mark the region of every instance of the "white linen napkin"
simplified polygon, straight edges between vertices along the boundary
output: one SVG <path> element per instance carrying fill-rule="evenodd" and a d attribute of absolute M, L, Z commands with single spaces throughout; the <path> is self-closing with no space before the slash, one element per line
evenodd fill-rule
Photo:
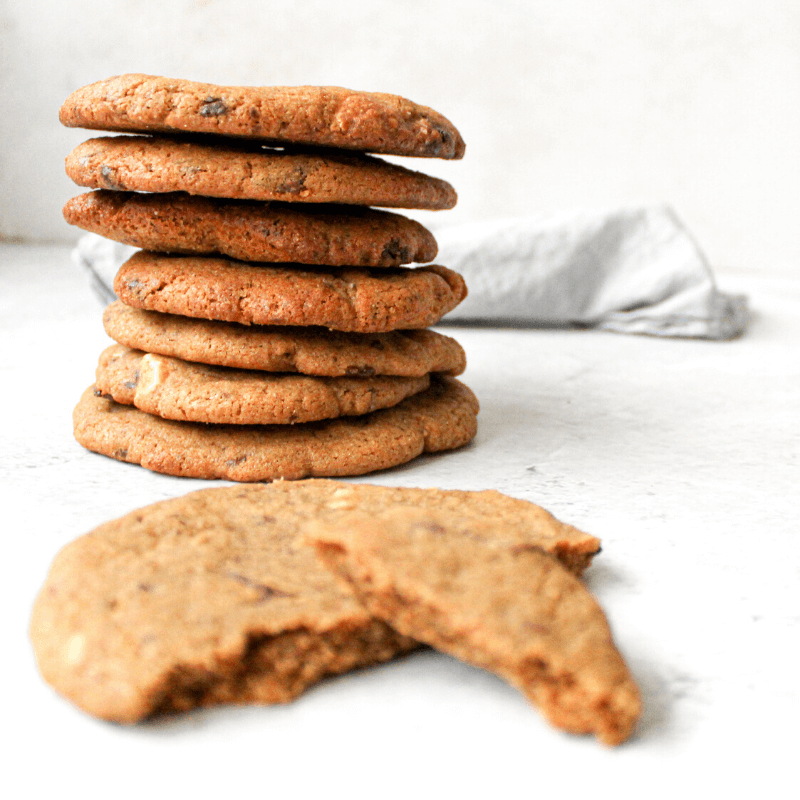
<path fill-rule="evenodd" d="M 445 320 L 459 323 L 482 322 L 519 326 L 580 325 L 619 332 L 719 339 L 729 339 L 743 332 L 748 320 L 746 297 L 719 293 L 705 256 L 673 211 L 669 207 L 647 207 L 600 213 L 568 212 L 542 218 L 510 219 L 433 229 L 440 247 L 437 261 L 464 275 L 470 294 Z"/>
<path fill-rule="evenodd" d="M 672 210 L 665 207 L 648 207 L 605 213 L 570 212 L 539 219 L 529 218 L 432 227 L 440 248 L 436 261 L 464 275 L 470 294 L 442 323 L 511 325 L 519 327 L 565 325 L 578 325 L 619 332 L 719 339 L 733 338 L 744 330 L 748 317 L 746 298 L 719 293 L 706 258 Z M 136 250 L 89 233 L 80 238 L 72 258 L 90 273 L 93 287 L 105 304 L 114 300 L 113 279 L 117 269 Z"/>

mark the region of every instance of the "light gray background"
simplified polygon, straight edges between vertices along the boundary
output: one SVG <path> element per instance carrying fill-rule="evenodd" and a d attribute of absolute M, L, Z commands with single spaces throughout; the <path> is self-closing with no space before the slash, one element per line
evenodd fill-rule
<path fill-rule="evenodd" d="M 459 207 L 436 220 L 457 222 L 493 217 L 656 202 L 671 204 L 700 241 L 714 266 L 800 270 L 800 238 L 796 234 L 800 195 L 800 4 L 788 0 L 533 0 L 370 0 L 275 2 L 269 0 L 81 0 L 55 4 L 44 0 L 2 0 L 0 7 L 0 240 L 71 241 L 78 235 L 61 220 L 60 207 L 77 190 L 63 174 L 63 158 L 90 133 L 60 128 L 56 112 L 67 95 L 78 86 L 119 73 L 134 71 L 234 84 L 329 84 L 401 94 L 441 111 L 459 126 L 469 146 L 463 162 L 414 161 L 412 166 L 449 179 L 460 193 Z"/>

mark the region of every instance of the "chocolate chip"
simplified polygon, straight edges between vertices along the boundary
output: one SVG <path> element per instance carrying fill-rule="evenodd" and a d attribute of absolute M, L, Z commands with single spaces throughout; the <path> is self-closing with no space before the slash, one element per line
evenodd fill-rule
<path fill-rule="evenodd" d="M 353 365 L 346 368 L 345 373 L 348 376 L 372 376 L 376 374 L 376 370 L 372 367 L 366 366 L 361 367 Z"/>
<path fill-rule="evenodd" d="M 100 171 L 100 175 L 103 185 L 110 190 L 124 190 L 125 188 L 116 178 L 116 172 L 113 168 L 103 165 Z"/>
<path fill-rule="evenodd" d="M 297 596 L 258 582 L 238 573 L 230 572 L 226 572 L 227 576 L 250 588 L 257 589 L 260 595 L 256 602 L 260 602 L 277 597 L 285 598 Z"/>
<path fill-rule="evenodd" d="M 548 626 L 538 623 L 530 622 L 526 622 L 525 627 L 531 631 L 538 634 L 547 634 L 550 632 L 550 628 Z"/>
<path fill-rule="evenodd" d="M 298 194 L 305 189 L 305 182 L 307 177 L 307 173 L 303 168 L 298 166 L 293 169 L 291 174 L 277 187 L 276 191 L 280 193 L 293 194 Z"/>
<path fill-rule="evenodd" d="M 382 258 L 389 258 L 393 260 L 397 263 L 410 260 L 410 252 L 408 248 L 403 246 L 398 239 L 391 239 L 385 246 L 382 253 Z"/>
<path fill-rule="evenodd" d="M 206 117 L 214 117 L 224 115 L 229 110 L 221 98 L 207 97 L 203 103 L 199 110 L 200 115 Z"/>

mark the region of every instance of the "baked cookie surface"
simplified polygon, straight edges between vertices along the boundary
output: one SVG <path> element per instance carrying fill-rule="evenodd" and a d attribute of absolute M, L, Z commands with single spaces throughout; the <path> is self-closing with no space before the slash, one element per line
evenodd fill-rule
<path fill-rule="evenodd" d="M 267 262 L 291 262 L 317 265 L 391 267 L 413 262 L 431 262 L 438 250 L 434 236 L 420 223 L 395 213 L 356 206 L 306 205 L 218 199 L 193 196 L 184 193 L 146 194 L 101 189 L 72 198 L 64 205 L 63 214 L 66 221 L 83 229 L 125 244 L 164 253 L 223 255 L 246 261 Z"/>
<path fill-rule="evenodd" d="M 491 534 L 497 545 L 537 546 L 567 558 L 571 564 L 582 563 L 600 548 L 598 541 L 528 503 L 490 491 L 482 492 L 384 487 L 324 480 L 313 480 L 205 489 L 151 505 L 107 523 L 64 547 L 55 559 L 33 609 L 30 631 L 40 671 L 55 689 L 90 714 L 127 724 L 162 713 L 224 703 L 273 703 L 289 701 L 322 676 L 385 660 L 418 645 L 370 616 L 318 562 L 301 540 L 320 520 L 334 526 L 356 508 L 378 518 L 394 509 L 444 511 L 463 524 L 495 521 Z"/>
<path fill-rule="evenodd" d="M 300 86 L 296 87 L 249 87 L 225 86 L 140 74 L 125 74 L 87 85 L 70 94 L 60 109 L 59 119 L 66 126 L 112 131 L 135 132 L 192 132 L 251 138 L 274 143 L 290 142 L 387 154 L 454 159 L 463 157 L 465 145 L 456 128 L 438 112 L 395 95 L 354 91 L 339 87 Z"/>
<path fill-rule="evenodd" d="M 446 181 L 368 156 L 331 151 L 317 152 L 294 152 L 243 143 L 237 145 L 217 142 L 210 144 L 167 137 L 121 136 L 93 138 L 77 146 L 66 159 L 66 172 L 73 181 L 88 188 L 162 193 L 180 191 L 195 195 L 246 200 L 322 203 L 437 210 L 454 208 L 457 200 L 456 191 Z"/>
<path fill-rule="evenodd" d="M 178 476 L 239 481 L 265 481 L 311 477 L 336 477 L 361 475 L 406 463 L 421 454 L 454 449 L 470 442 L 477 432 L 478 401 L 470 390 L 454 378 L 432 379 L 430 388 L 392 407 L 361 416 L 292 425 L 213 425 L 164 419 L 95 395 L 93 386 L 86 390 L 73 413 L 75 439 L 87 449 L 123 461 L 138 463 L 150 470 Z"/>
<path fill-rule="evenodd" d="M 205 365 L 129 349 L 121 345 L 112 345 L 101 353 L 95 381 L 95 391 L 118 402 L 167 419 L 220 424 L 291 424 L 365 414 L 395 405 L 408 397 L 429 387 L 429 376 L 411 377 L 385 376 L 359 377 L 326 377 L 258 372 Z"/>
<path fill-rule="evenodd" d="M 309 375 L 342 376 L 398 375 L 419 376 L 434 372 L 452 375 L 462 374 L 466 366 L 466 356 L 460 344 L 452 338 L 431 330 L 413 330 L 371 334 L 348 333 L 311 327 L 258 326 L 199 319 L 136 309 L 116 301 L 105 309 L 103 319 L 105 330 L 112 339 L 131 348 L 197 362 L 237 368 L 275 372 L 295 372 Z"/>
<path fill-rule="evenodd" d="M 263 486 L 240 486 L 205 490 L 143 508 L 106 524 L 66 546 L 56 557 L 33 609 L 30 632 L 40 671 L 55 690 L 92 716 L 127 724 L 163 713 L 221 704 L 270 704 L 290 701 L 323 676 L 387 660 L 418 645 L 370 617 L 315 561 L 313 553 L 294 542 L 299 529 L 324 502 L 324 495 L 311 490 L 301 496 Z"/>
<path fill-rule="evenodd" d="M 120 301 L 132 307 L 191 317 L 259 325 L 321 326 L 335 330 L 368 333 L 425 328 L 434 324 L 466 297 L 467 290 L 463 278 L 452 270 L 436 265 L 414 268 L 349 269 L 345 268 L 306 268 L 249 264 L 221 258 L 169 256 L 140 250 L 119 269 L 114 282 L 114 289 Z"/>
<path fill-rule="evenodd" d="M 389 623 L 393 628 L 474 665 L 493 671 L 519 689 L 556 726 L 574 733 L 594 733 L 604 744 L 617 745 L 629 737 L 642 710 L 639 691 L 612 639 L 604 613 L 580 581 L 556 559 L 535 544 L 499 545 L 491 535 L 498 522 L 453 520 L 445 511 L 406 509 L 391 509 L 377 518 L 370 518 L 359 511 L 343 517 L 336 525 L 315 525 L 309 537 L 322 561 L 372 614 Z"/>

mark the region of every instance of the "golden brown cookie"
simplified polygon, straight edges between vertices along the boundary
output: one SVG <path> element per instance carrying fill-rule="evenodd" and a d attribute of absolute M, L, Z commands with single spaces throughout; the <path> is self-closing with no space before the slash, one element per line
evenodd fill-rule
<path fill-rule="evenodd" d="M 574 574 L 580 576 L 600 549 L 600 540 L 558 520 L 547 511 L 531 502 L 511 497 L 494 490 L 470 491 L 395 487 L 391 488 L 330 481 L 314 481 L 315 485 L 325 483 L 333 487 L 326 503 L 326 511 L 317 515 L 318 520 L 336 523 L 334 534 L 338 533 L 342 521 L 354 519 L 360 524 L 364 515 L 380 526 L 386 518 L 391 523 L 394 512 L 412 514 L 441 514 L 448 522 L 439 533 L 455 542 L 460 537 L 489 546 L 515 550 L 533 547 L 554 557 Z M 308 540 L 313 544 L 320 536 L 312 536 Z"/>
<path fill-rule="evenodd" d="M 537 506 L 492 491 L 474 492 L 397 488 L 312 480 L 203 490 L 148 506 L 106 524 L 66 546 L 55 559 L 33 610 L 30 631 L 41 673 L 63 695 L 91 714 L 120 722 L 132 722 L 161 713 L 223 703 L 273 703 L 289 701 L 322 676 L 385 660 L 416 646 L 415 641 L 399 635 L 369 616 L 318 564 L 312 552 L 298 541 L 317 520 L 334 525 L 356 507 L 376 518 L 395 508 L 445 511 L 461 524 L 493 523 L 489 534 L 497 546 L 538 546 L 580 569 L 599 548 L 598 540 L 556 520 Z"/>
<path fill-rule="evenodd" d="M 437 210 L 454 208 L 457 200 L 456 191 L 446 181 L 365 155 L 333 151 L 293 152 L 240 142 L 207 144 L 202 141 L 188 141 L 171 137 L 119 136 L 94 138 L 78 145 L 66 159 L 66 172 L 73 181 L 88 188 L 162 193 L 180 191 L 195 195 L 246 200 L 347 204 L 370 206 Z"/>
<path fill-rule="evenodd" d="M 309 536 L 321 558 L 375 617 L 382 619 L 398 631 L 503 677 L 540 708 L 551 724 L 574 733 L 593 733 L 605 744 L 616 745 L 629 737 L 642 710 L 639 691 L 612 639 L 604 612 L 578 579 L 535 544 L 501 545 L 491 535 L 500 521 L 454 519 L 446 510 L 403 508 L 372 516 L 359 511 L 345 516 L 337 523 L 317 523 Z"/>
<path fill-rule="evenodd" d="M 115 344 L 102 352 L 96 374 L 95 391 L 120 403 L 133 405 L 142 411 L 172 420 L 238 425 L 291 424 L 364 414 L 394 405 L 430 386 L 430 376 L 412 377 L 384 376 L 362 377 L 327 377 L 259 372 L 199 364 L 165 356 L 146 353 Z"/>
<path fill-rule="evenodd" d="M 139 74 L 128 74 L 114 77 L 79 88 L 67 98 L 60 110 L 59 119 L 65 126 L 113 131 L 155 133 L 191 132 L 250 138 L 269 143 L 290 142 L 387 154 L 454 159 L 463 157 L 465 145 L 456 128 L 443 116 L 431 109 L 394 95 L 354 91 L 339 87 L 248 87 L 224 86 Z"/>
<path fill-rule="evenodd" d="M 139 464 L 156 472 L 186 477 L 248 481 L 361 475 L 405 463 L 423 453 L 450 450 L 466 444 L 474 438 L 477 428 L 478 403 L 472 391 L 452 377 L 432 380 L 430 388 L 394 406 L 365 415 L 292 425 L 215 425 L 167 420 L 95 395 L 92 387 L 86 390 L 73 413 L 75 439 L 88 449 L 116 459 Z"/>
<path fill-rule="evenodd" d="M 316 265 L 389 267 L 414 262 L 431 261 L 437 253 L 437 244 L 431 233 L 418 222 L 390 212 L 356 206 L 304 205 L 204 198 L 181 193 L 151 194 L 98 190 L 69 199 L 62 210 L 67 223 L 125 244 L 165 253 L 223 255 L 247 261 L 266 262 L 291 262 Z"/>
<path fill-rule="evenodd" d="M 370 617 L 315 561 L 312 551 L 294 543 L 298 532 L 325 498 L 301 497 L 266 486 L 236 486 L 202 491 L 152 505 L 105 524 L 66 546 L 55 559 L 33 610 L 30 632 L 41 674 L 59 693 L 91 715 L 127 724 L 160 714 L 222 704 L 267 704 L 288 702 L 323 677 L 387 660 L 418 645 Z"/>
<path fill-rule="evenodd" d="M 451 270 L 437 265 L 415 268 L 348 269 L 344 268 L 305 268 L 249 264 L 221 258 L 171 256 L 140 250 L 119 269 L 114 282 L 115 292 L 122 302 L 136 308 L 201 318 L 260 325 L 322 326 L 336 330 L 369 333 L 430 327 L 465 298 L 467 291 L 462 277 Z"/>
<path fill-rule="evenodd" d="M 132 308 L 116 300 L 105 309 L 103 320 L 106 332 L 114 340 L 131 348 L 197 362 L 246 369 L 328 376 L 357 376 L 390 375 L 422 376 L 432 372 L 454 375 L 462 374 L 467 364 L 464 350 L 456 340 L 431 330 L 413 330 L 371 334 L 348 333 L 312 327 L 258 326 L 198 319 Z"/>

